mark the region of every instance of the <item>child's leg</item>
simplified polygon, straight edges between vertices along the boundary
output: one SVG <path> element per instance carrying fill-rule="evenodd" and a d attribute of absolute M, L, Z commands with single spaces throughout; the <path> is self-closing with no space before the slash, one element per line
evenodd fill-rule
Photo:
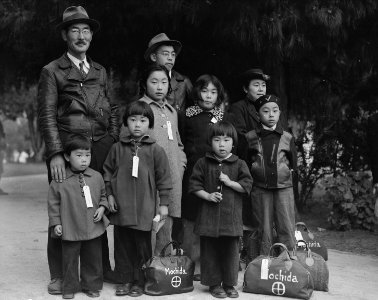
<path fill-rule="evenodd" d="M 62 241 L 62 246 L 63 268 L 63 285 L 62 290 L 63 294 L 68 294 L 77 292 L 80 290 L 80 286 L 78 270 L 78 262 L 80 251 L 81 245 L 81 241 Z"/>
<path fill-rule="evenodd" d="M 184 240 L 183 238 L 182 249 L 184 250 L 184 254 L 188 256 L 195 264 L 195 270 L 194 274 L 199 274 L 200 272 L 200 238 L 194 231 L 195 222 L 183 218 L 182 220 L 183 228 Z"/>
<path fill-rule="evenodd" d="M 201 264 L 201 284 L 208 286 L 221 285 L 222 281 L 222 274 L 221 263 L 224 258 L 221 254 L 220 250 L 223 246 L 219 241 L 219 239 L 211 237 L 201 236 L 200 239 L 200 250 L 201 256 L 200 260 Z"/>
<path fill-rule="evenodd" d="M 82 245 L 80 253 L 80 268 L 81 286 L 83 290 L 93 291 L 97 291 L 101 290 L 103 285 L 102 254 L 102 236 L 101 236 L 91 240 L 82 241 Z"/>
<path fill-rule="evenodd" d="M 275 222 L 277 229 L 278 241 L 285 244 L 291 251 L 295 245 L 295 218 L 294 199 L 293 188 L 289 188 L 279 189 L 275 191 L 274 203 L 275 205 Z"/>
<path fill-rule="evenodd" d="M 146 231 L 134 230 L 134 234 L 136 246 L 136 254 L 137 258 L 134 262 L 134 282 L 137 281 L 137 283 L 140 287 L 144 287 L 145 280 L 144 273 L 142 269 L 143 265 L 152 257 L 151 238 L 151 231 Z"/>
<path fill-rule="evenodd" d="M 223 236 L 219 238 L 219 247 L 218 249 L 221 253 L 221 260 L 220 260 L 222 271 L 222 281 L 224 286 L 236 286 L 238 281 L 239 259 L 239 237 Z"/>
<path fill-rule="evenodd" d="M 114 243 L 114 247 L 115 269 L 116 273 L 120 275 L 120 278 L 123 284 L 132 283 L 134 279 L 134 263 L 137 258 L 136 255 L 136 250 L 134 236 L 132 229 L 122 226 L 114 226 L 114 232 L 118 233 L 113 235 L 115 238 Z"/>
<path fill-rule="evenodd" d="M 264 189 L 258 187 L 254 187 L 252 191 L 253 207 L 255 211 L 256 220 L 258 224 L 258 230 L 261 241 L 261 250 L 259 254 L 268 255 L 270 248 L 273 243 L 273 231 L 274 211 L 273 192 L 272 190 Z"/>

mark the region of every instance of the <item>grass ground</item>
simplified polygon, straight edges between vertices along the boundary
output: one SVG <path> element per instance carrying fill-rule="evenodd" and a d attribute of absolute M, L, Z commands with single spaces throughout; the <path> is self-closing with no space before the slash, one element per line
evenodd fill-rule
<path fill-rule="evenodd" d="M 378 225 L 373 233 L 365 230 L 354 230 L 342 232 L 329 229 L 327 220 L 329 212 L 327 204 L 318 199 L 314 203 L 310 203 L 310 208 L 299 216 L 298 221 L 302 221 L 306 223 L 310 230 L 314 233 L 316 237 L 322 239 L 326 244 L 328 248 L 359 254 L 378 255 Z M 25 164 L 9 163 L 4 165 L 4 172 L 3 177 L 10 177 L 26 175 L 41 174 L 46 173 L 46 165 L 43 163 L 31 163 Z M 318 230 L 319 227 L 321 231 Z"/>

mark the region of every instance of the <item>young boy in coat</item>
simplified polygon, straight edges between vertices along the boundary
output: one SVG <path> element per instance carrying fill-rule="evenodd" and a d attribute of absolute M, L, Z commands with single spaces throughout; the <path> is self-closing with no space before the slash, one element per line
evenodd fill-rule
<path fill-rule="evenodd" d="M 81 290 L 90 297 L 99 297 L 103 284 L 102 255 L 101 237 L 109 223 L 108 219 L 103 214 L 108 208 L 108 202 L 106 196 L 105 185 L 101 174 L 89 167 L 91 159 L 91 143 L 89 139 L 83 136 L 77 135 L 65 143 L 64 156 L 69 165 L 66 169 L 66 180 L 60 182 L 52 181 L 48 193 L 48 205 L 49 227 L 53 227 L 53 235 L 62 239 L 63 265 L 63 283 L 62 287 L 63 299 L 73 299 L 76 292 Z M 81 282 L 79 281 L 78 264 L 80 256 L 80 276 Z"/>

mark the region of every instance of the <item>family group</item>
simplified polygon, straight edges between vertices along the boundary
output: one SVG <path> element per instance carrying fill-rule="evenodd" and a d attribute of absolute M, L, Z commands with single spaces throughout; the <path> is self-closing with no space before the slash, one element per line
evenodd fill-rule
<path fill-rule="evenodd" d="M 188 78 L 174 70 L 175 61 L 182 48 L 181 43 L 161 33 L 151 39 L 145 52 L 146 67 L 140 78 L 141 98 L 127 106 L 121 122 L 118 105 L 109 94 L 106 69 L 86 55 L 94 34 L 100 27 L 99 22 L 88 17 L 86 10 L 79 5 L 66 8 L 57 30 L 67 45 L 67 52 L 41 69 L 38 91 L 38 114 L 39 126 L 46 145 L 46 161 L 50 186 L 48 194 L 48 207 L 49 223 L 47 252 L 51 281 L 48 286 L 49 294 L 62 294 L 64 299 L 72 299 L 80 290 L 90 297 L 99 297 L 104 281 L 117 284 L 114 291 L 117 296 L 139 296 L 143 294 L 144 280 L 143 265 L 174 239 L 182 243 L 184 251 L 196 264 L 195 275 L 215 298 L 238 297 L 236 289 L 239 267 L 241 238 L 246 230 L 254 236 L 257 254 L 268 254 L 271 245 L 277 240 L 290 249 L 294 247 L 294 205 L 292 177 L 296 169 L 296 154 L 293 137 L 287 130 L 286 120 L 280 109 L 281 103 L 278 97 L 266 94 L 266 84 L 270 78 L 260 69 L 250 69 L 243 74 L 241 85 L 247 97 L 226 109 L 227 96 L 223 85 L 216 76 L 206 74 L 199 77 L 193 86 Z M 114 270 L 110 266 L 108 238 L 106 229 L 109 224 L 114 225 Z M 159 220 L 161 227 L 159 231 L 153 231 L 153 220 Z"/>

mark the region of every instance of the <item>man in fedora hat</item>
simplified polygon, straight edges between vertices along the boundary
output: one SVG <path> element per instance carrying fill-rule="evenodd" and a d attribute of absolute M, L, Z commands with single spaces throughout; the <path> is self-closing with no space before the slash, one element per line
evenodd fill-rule
<path fill-rule="evenodd" d="M 112 144 L 118 140 L 120 127 L 118 105 L 109 99 L 106 71 L 104 67 L 90 59 L 86 54 L 92 40 L 93 34 L 99 29 L 100 25 L 96 20 L 90 19 L 85 9 L 80 6 L 70 6 L 63 12 L 63 21 L 55 27 L 67 45 L 67 50 L 62 56 L 43 67 L 40 77 L 38 91 L 38 117 L 39 125 L 46 147 L 46 159 L 49 183 L 53 180 L 60 182 L 66 179 L 65 162 L 63 154 L 65 144 L 75 133 L 88 137 L 92 143 L 92 153 L 91 168 L 102 173 L 103 163 Z M 50 227 L 48 238 L 48 258 L 51 280 L 47 290 L 51 294 L 61 294 L 62 264 L 62 255 L 61 242 L 52 235 L 53 231 Z M 114 274 L 111 270 L 109 259 L 109 252 L 106 231 L 102 239 L 104 280 L 114 281 Z"/>
<path fill-rule="evenodd" d="M 170 82 L 172 90 L 167 97 L 168 103 L 174 107 L 178 112 L 185 110 L 190 93 L 192 88 L 192 84 L 189 78 L 173 70 L 175 64 L 176 58 L 181 51 L 182 45 L 179 41 L 169 39 L 165 33 L 160 33 L 152 38 L 149 43 L 144 55 L 145 61 L 156 63 L 164 66 L 168 69 L 171 80 Z"/>

